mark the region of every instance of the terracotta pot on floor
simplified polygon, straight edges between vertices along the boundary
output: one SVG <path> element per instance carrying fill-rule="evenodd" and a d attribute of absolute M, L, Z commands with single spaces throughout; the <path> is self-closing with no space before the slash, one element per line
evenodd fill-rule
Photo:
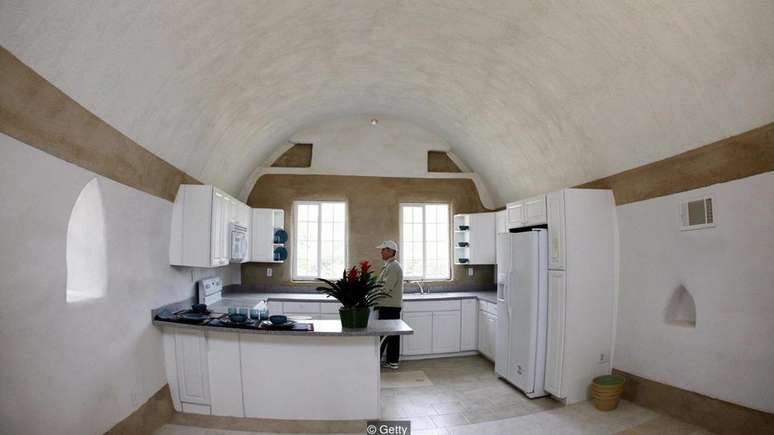
<path fill-rule="evenodd" d="M 619 400 L 624 388 L 625 378 L 614 375 L 604 375 L 594 379 L 591 387 L 592 397 L 594 405 L 598 410 L 605 411 L 609 411 L 615 409 L 618 405 Z"/>

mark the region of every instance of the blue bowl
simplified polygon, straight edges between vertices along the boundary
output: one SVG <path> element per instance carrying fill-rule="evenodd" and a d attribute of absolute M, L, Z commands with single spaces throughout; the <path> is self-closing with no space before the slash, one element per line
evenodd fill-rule
<path fill-rule="evenodd" d="M 229 314 L 229 318 L 232 322 L 239 323 L 243 323 L 247 321 L 247 315 L 243 314 L 235 313 L 231 313 L 233 314 Z"/>
<path fill-rule="evenodd" d="M 271 315 L 270 317 L 269 315 L 269 320 L 272 324 L 276 325 L 280 325 L 284 324 L 288 322 L 287 316 L 283 315 Z"/>

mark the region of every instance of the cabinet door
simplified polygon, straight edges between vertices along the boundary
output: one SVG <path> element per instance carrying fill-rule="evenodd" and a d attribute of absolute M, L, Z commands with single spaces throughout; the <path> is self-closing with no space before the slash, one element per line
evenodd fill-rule
<path fill-rule="evenodd" d="M 175 348 L 178 383 L 180 402 L 209 405 L 210 401 L 208 367 L 206 341 L 203 331 L 184 328 L 175 328 Z"/>
<path fill-rule="evenodd" d="M 239 334 L 232 332 L 208 331 L 206 335 L 210 386 L 211 409 L 212 415 L 240 417 L 244 417 L 243 408 L 242 380 L 241 375 L 239 339 Z"/>
<path fill-rule="evenodd" d="M 563 394 L 562 385 L 565 327 L 566 278 L 564 271 L 550 271 L 548 282 L 548 308 L 547 331 L 546 369 L 545 378 L 545 390 L 561 398 Z"/>
<path fill-rule="evenodd" d="M 565 247 L 565 216 L 564 195 L 564 191 L 559 191 L 548 194 L 546 198 L 547 202 L 547 216 L 549 244 L 549 268 L 554 269 L 565 269 L 566 262 Z"/>
<path fill-rule="evenodd" d="M 273 261 L 273 235 L 274 233 L 272 219 L 273 214 L 271 209 L 252 209 L 251 236 L 251 260 L 255 262 L 269 262 Z"/>
<path fill-rule="evenodd" d="M 461 320 L 459 311 L 449 311 L 447 312 L 439 312 L 433 313 L 432 338 L 432 353 L 447 353 L 460 351 L 460 334 Z"/>
<path fill-rule="evenodd" d="M 211 264 L 214 266 L 219 266 L 222 262 L 222 238 L 223 234 L 220 227 L 223 225 L 224 213 L 224 195 L 213 188 L 212 212 L 211 227 Z"/>
<path fill-rule="evenodd" d="M 525 225 L 529 226 L 542 224 L 546 224 L 547 220 L 546 205 L 546 197 L 543 195 L 524 201 L 524 211 Z"/>
<path fill-rule="evenodd" d="M 425 313 L 416 312 L 412 313 L 403 313 L 403 320 L 414 330 L 414 334 L 403 336 L 404 339 L 401 348 L 403 354 L 408 355 L 415 355 L 428 354 L 432 353 L 433 329 L 433 313 Z"/>
<path fill-rule="evenodd" d="M 460 350 L 463 351 L 477 350 L 478 328 L 478 308 L 477 300 L 473 299 L 462 300 L 461 317 L 461 329 Z"/>
<path fill-rule="evenodd" d="M 525 205 L 521 202 L 517 202 L 515 203 L 511 203 L 506 205 L 507 219 L 507 225 L 508 229 L 513 228 L 518 228 L 523 226 L 524 220 L 524 212 L 523 207 Z"/>
<path fill-rule="evenodd" d="M 470 215 L 470 264 L 495 264 L 495 217 L 493 213 L 477 213 Z"/>
<path fill-rule="evenodd" d="M 503 233 L 508 232 L 507 223 L 507 210 L 502 210 L 495 213 L 495 233 Z"/>
<path fill-rule="evenodd" d="M 486 332 L 487 330 L 486 314 L 482 307 L 478 312 L 478 348 L 479 352 L 483 355 L 488 356 L 487 344 L 488 344 Z"/>
<path fill-rule="evenodd" d="M 495 360 L 497 355 L 497 316 L 491 314 L 487 314 L 487 339 L 489 343 L 488 351 L 491 359 Z"/>

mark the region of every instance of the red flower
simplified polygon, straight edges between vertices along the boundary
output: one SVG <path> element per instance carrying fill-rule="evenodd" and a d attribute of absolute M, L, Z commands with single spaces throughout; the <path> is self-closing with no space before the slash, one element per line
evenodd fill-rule
<path fill-rule="evenodd" d="M 360 263 L 361 274 L 362 273 L 364 274 L 369 272 L 371 267 L 370 263 L 366 260 L 365 260 Z"/>
<path fill-rule="evenodd" d="M 357 281 L 359 273 L 357 269 L 354 265 L 349 271 L 347 274 L 347 279 L 349 282 L 353 282 Z"/>

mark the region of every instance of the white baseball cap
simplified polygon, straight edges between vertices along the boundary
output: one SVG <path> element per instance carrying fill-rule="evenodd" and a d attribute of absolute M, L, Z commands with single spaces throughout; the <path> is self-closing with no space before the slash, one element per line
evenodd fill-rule
<path fill-rule="evenodd" d="M 392 250 L 396 252 L 398 251 L 398 244 L 394 241 L 390 240 L 386 240 L 376 247 L 378 249 L 382 249 L 387 248 Z"/>

